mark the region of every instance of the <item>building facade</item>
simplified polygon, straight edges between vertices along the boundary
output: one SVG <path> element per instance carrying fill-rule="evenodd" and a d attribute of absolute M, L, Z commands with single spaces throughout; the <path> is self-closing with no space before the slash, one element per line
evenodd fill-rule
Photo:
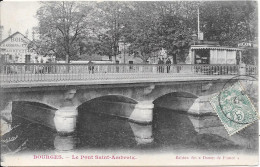
<path fill-rule="evenodd" d="M 30 45 L 31 40 L 19 32 L 17 32 L 4 39 L 0 44 L 0 48 L 1 62 L 12 63 L 44 63 L 49 59 L 46 57 L 44 57 L 40 55 L 38 55 L 32 50 L 28 48 L 29 43 Z"/>

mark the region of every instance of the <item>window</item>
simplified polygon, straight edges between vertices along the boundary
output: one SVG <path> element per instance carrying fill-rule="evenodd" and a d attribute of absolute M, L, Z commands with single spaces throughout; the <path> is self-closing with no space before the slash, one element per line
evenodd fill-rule
<path fill-rule="evenodd" d="M 202 49 L 200 50 L 195 50 L 195 64 L 208 64 L 210 63 L 209 59 L 210 61 L 209 57 L 210 59 L 210 50 L 208 49 Z"/>

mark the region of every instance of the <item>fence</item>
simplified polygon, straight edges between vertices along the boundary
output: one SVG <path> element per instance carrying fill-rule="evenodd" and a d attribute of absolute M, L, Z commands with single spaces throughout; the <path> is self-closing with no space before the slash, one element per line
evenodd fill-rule
<path fill-rule="evenodd" d="M 14 63 L 11 64 L 3 64 L 0 69 L 0 81 L 9 83 L 18 82 L 26 82 L 49 81 L 61 81 L 84 80 L 99 80 L 112 78 L 117 79 L 144 78 L 165 76 L 182 75 L 180 76 L 188 75 L 192 76 L 197 75 L 239 75 L 239 65 L 205 65 L 183 64 L 171 65 L 163 64 L 165 65 L 151 64 L 85 64 L 34 64 Z M 246 69 L 248 74 L 257 74 L 257 68 L 254 66 L 247 66 Z"/>
<path fill-rule="evenodd" d="M 246 74 L 249 75 L 257 75 L 258 70 L 257 66 L 251 65 L 246 65 Z"/>

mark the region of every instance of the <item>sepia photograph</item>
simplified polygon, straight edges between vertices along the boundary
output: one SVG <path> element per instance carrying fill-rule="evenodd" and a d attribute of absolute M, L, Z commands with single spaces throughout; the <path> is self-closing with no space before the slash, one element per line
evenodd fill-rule
<path fill-rule="evenodd" d="M 259 165 L 259 150 L 258 105 L 259 101 L 258 64 L 258 1 L 248 0 L 229 1 L 225 0 L 192 1 L 184 0 L 160 1 L 16 1 L 3 0 L 0 5 L 0 108 L 1 166 L 207 166 L 232 165 L 255 166 Z"/>

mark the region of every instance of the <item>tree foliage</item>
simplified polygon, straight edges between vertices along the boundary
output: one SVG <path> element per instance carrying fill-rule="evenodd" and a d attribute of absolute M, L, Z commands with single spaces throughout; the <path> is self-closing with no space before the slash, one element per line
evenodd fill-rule
<path fill-rule="evenodd" d="M 77 55 L 79 48 L 78 46 L 83 35 L 87 34 L 88 28 L 88 22 L 91 6 L 84 3 L 76 2 L 72 1 L 60 2 L 42 2 L 42 6 L 40 8 L 37 12 L 37 17 L 39 21 L 38 33 L 40 34 L 40 40 L 35 42 L 37 47 L 37 43 L 40 47 L 40 49 L 44 51 L 47 50 L 55 52 L 56 56 L 64 59 L 67 54 L 69 59 L 75 59 Z"/>
<path fill-rule="evenodd" d="M 130 44 L 129 48 L 130 52 L 134 54 L 135 56 L 140 58 L 145 62 L 148 60 L 151 55 L 152 52 L 155 52 L 161 49 L 160 47 L 160 43 L 158 40 L 158 34 L 156 30 L 157 26 L 158 26 L 159 16 L 157 12 L 153 10 L 156 7 L 157 3 L 155 2 L 133 2 L 131 5 L 131 9 L 129 14 L 127 16 L 131 16 L 126 19 L 123 31 L 124 41 Z"/>
<path fill-rule="evenodd" d="M 98 46 L 100 50 L 99 53 L 102 53 L 107 55 L 112 58 L 114 56 L 116 60 L 116 57 L 119 53 L 119 43 L 122 37 L 125 28 L 124 28 L 128 19 L 129 19 L 128 15 L 130 11 L 130 7 L 129 9 L 130 3 L 128 2 L 110 2 L 106 2 L 98 3 L 97 8 L 99 14 L 95 16 L 99 17 L 100 24 L 99 25 L 101 30 L 98 36 L 99 41 L 99 45 Z"/>
<path fill-rule="evenodd" d="M 43 2 L 41 7 L 36 14 L 39 21 L 38 33 L 40 34 L 39 40 L 34 42 L 40 52 L 45 53 L 50 51 L 54 52 L 56 56 L 64 59 L 66 54 L 71 59 L 77 59 L 78 55 L 83 54 L 98 54 L 116 58 L 119 53 L 119 43 L 122 42 L 129 44 L 129 53 L 141 58 L 145 63 L 153 53 L 164 48 L 168 55 L 173 57 L 173 63 L 184 62 L 186 58 L 188 49 L 192 43 L 192 34 L 197 32 L 197 9 L 200 8 L 200 28 L 204 35 L 204 39 L 209 40 L 219 41 L 221 45 L 234 46 L 243 41 L 253 41 L 257 36 L 257 3 L 252 1 L 193 1 L 145 2 L 107 2 L 67 2 Z"/>
<path fill-rule="evenodd" d="M 213 40 L 220 41 L 221 45 L 237 46 L 238 41 L 253 41 L 257 34 L 257 2 L 251 1 L 231 1 L 221 2 L 213 1 L 209 1 L 201 4 L 200 9 L 201 9 L 202 31 L 204 32 L 205 36 L 208 40 Z"/>

